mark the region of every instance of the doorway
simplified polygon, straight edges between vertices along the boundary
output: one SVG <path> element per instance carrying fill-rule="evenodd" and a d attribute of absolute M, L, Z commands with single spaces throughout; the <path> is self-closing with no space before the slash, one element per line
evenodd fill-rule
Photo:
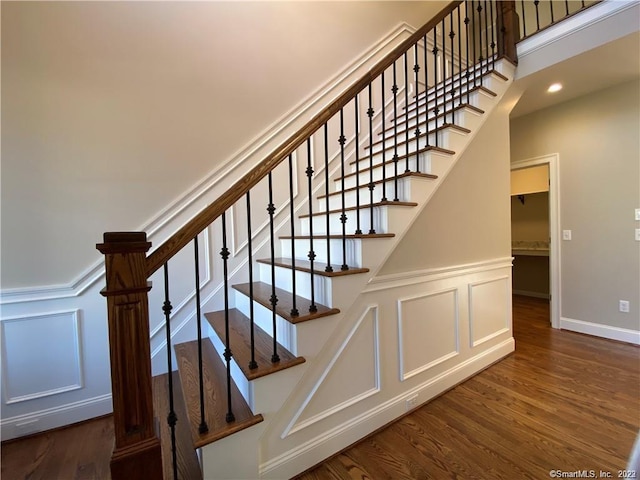
<path fill-rule="evenodd" d="M 543 297 L 548 296 L 550 304 L 550 323 L 553 328 L 560 328 L 560 253 L 559 230 L 559 185 L 558 154 L 552 154 L 511 163 L 512 181 L 512 254 L 514 258 L 514 292 Z M 514 226 L 514 219 L 520 223 Z"/>

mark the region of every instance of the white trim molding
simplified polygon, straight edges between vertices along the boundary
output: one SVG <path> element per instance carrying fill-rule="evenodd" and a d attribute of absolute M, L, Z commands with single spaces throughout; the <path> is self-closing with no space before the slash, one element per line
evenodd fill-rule
<path fill-rule="evenodd" d="M 565 330 L 604 338 L 637 345 L 640 345 L 640 331 L 605 325 L 563 317 L 560 320 L 560 328 Z"/>

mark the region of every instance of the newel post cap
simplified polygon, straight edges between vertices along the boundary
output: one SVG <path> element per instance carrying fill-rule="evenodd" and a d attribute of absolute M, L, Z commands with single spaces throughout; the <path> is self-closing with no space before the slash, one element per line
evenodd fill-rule
<path fill-rule="evenodd" d="M 102 254 L 146 252 L 150 249 L 151 245 L 147 240 L 146 232 L 105 232 L 103 235 L 103 243 L 96 244 L 96 247 Z"/>

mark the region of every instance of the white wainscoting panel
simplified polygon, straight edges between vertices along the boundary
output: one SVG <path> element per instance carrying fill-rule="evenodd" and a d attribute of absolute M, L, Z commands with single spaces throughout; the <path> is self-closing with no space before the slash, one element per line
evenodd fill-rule
<path fill-rule="evenodd" d="M 82 388 L 83 384 L 83 375 L 80 336 L 79 310 L 74 310 L 5 319 L 1 322 L 2 340 L 2 372 L 4 396 L 7 404 L 22 402 Z"/>
<path fill-rule="evenodd" d="M 469 284 L 469 314 L 470 346 L 475 347 L 494 338 L 499 335 L 509 331 L 510 327 L 511 288 L 509 275 L 481 281 Z"/>
<path fill-rule="evenodd" d="M 380 378 L 378 324 L 378 306 L 369 306 L 349 333 L 321 376 L 308 397 L 283 434 L 283 437 L 307 427 L 379 392 L 380 388 Z"/>
<path fill-rule="evenodd" d="M 452 288 L 447 290 L 398 299 L 397 303 L 400 379 L 403 381 L 459 354 L 458 321 L 458 288 Z"/>

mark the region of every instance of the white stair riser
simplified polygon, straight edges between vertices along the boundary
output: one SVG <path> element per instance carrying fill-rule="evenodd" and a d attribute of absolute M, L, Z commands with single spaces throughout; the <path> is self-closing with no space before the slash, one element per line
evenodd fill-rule
<path fill-rule="evenodd" d="M 361 232 L 365 234 L 369 233 L 371 226 L 371 212 L 373 209 L 373 228 L 376 233 L 386 233 L 387 224 L 386 220 L 388 213 L 388 207 L 380 206 L 382 207 L 366 208 L 361 208 L 359 212 L 359 223 Z M 358 215 L 356 210 L 345 211 L 346 218 L 345 227 L 346 234 L 355 234 L 358 226 Z M 341 212 L 329 213 L 330 220 L 329 224 L 330 232 L 328 233 L 337 235 L 342 234 Z M 313 215 L 313 227 L 314 235 L 322 235 L 326 234 L 326 219 L 325 215 Z M 301 219 L 301 235 L 309 235 L 309 231 L 310 217 L 305 217 Z"/>
<path fill-rule="evenodd" d="M 372 162 L 374 166 L 384 163 L 390 162 L 394 159 L 395 150 L 392 143 L 392 147 L 385 150 L 384 155 L 382 151 L 375 152 L 370 160 L 369 156 L 362 157 L 357 164 L 357 169 L 362 172 L 369 167 Z M 427 169 L 431 162 L 431 159 L 435 156 L 449 156 L 449 154 L 443 153 L 436 151 L 429 150 L 421 153 L 421 172 L 428 173 Z M 398 158 L 398 173 L 401 174 L 406 170 L 406 158 Z M 356 173 L 356 163 L 349 164 L 348 173 Z M 401 150 L 407 150 L 402 146 L 398 145 L 398 156 L 401 157 Z M 424 147 L 426 142 L 425 137 L 421 137 L 420 146 Z M 410 146 L 410 151 L 415 152 L 415 139 Z M 334 191 L 340 191 L 341 184 L 336 183 Z M 395 169 L 392 164 L 391 171 L 395 173 Z M 367 176 L 366 180 L 368 183 L 369 179 Z M 387 174 L 388 178 L 391 175 Z"/>
<path fill-rule="evenodd" d="M 295 326 L 276 314 L 276 337 L 278 343 L 295 355 L 297 351 L 295 330 Z M 254 309 L 254 322 L 268 334 L 273 337 L 273 319 L 271 310 L 254 301 L 253 303 Z M 248 297 L 235 290 L 236 308 L 242 312 L 245 316 L 250 317 L 250 302 Z"/>
<path fill-rule="evenodd" d="M 428 137 L 429 141 L 429 145 L 436 146 L 436 145 L 442 148 L 450 148 L 447 143 L 449 136 L 450 128 L 445 128 L 437 131 L 436 132 L 430 131 Z M 408 146 L 404 141 L 404 136 L 401 137 L 397 146 L 397 155 L 403 155 L 408 152 L 412 153 L 416 151 L 416 143 L 414 135 L 410 135 L 410 140 Z M 386 156 L 390 159 L 393 155 L 396 149 L 393 139 L 388 139 L 385 144 Z M 421 135 L 419 143 L 419 149 L 423 149 L 427 144 L 427 135 Z M 372 147 L 373 153 L 381 152 L 383 148 L 382 142 Z M 369 150 L 367 149 L 366 153 L 368 154 Z"/>
<path fill-rule="evenodd" d="M 330 251 L 330 259 L 332 264 L 343 265 L 343 246 L 342 239 L 330 239 L 327 243 L 327 239 L 314 239 L 314 250 L 316 254 L 316 261 L 321 265 L 327 263 L 327 251 Z M 361 241 L 358 239 L 345 239 L 346 251 L 346 262 L 348 266 L 361 267 Z M 304 260 L 309 249 L 310 241 L 307 239 L 296 239 L 295 244 L 296 258 Z M 289 239 L 281 239 L 281 246 L 282 256 L 286 258 L 291 258 L 291 244 Z"/>
<path fill-rule="evenodd" d="M 383 172 L 385 178 L 390 178 L 394 176 L 396 171 L 395 163 L 388 163 L 383 166 L 379 165 L 372 170 L 368 170 L 362 171 L 356 175 L 351 175 L 344 178 L 344 189 L 352 188 L 364 186 L 368 188 L 368 184 L 372 181 L 376 182 L 383 179 Z M 426 152 L 417 155 L 420 156 L 416 165 L 416 154 L 412 155 L 408 158 L 399 159 L 397 163 L 397 168 L 398 174 L 404 173 L 407 169 L 407 163 L 409 171 L 416 172 L 418 166 L 421 173 L 431 173 L 431 152 Z M 334 180 L 335 191 L 342 191 L 343 179 L 339 178 Z M 374 191 L 380 187 L 376 184 Z M 360 198 L 368 198 L 361 194 Z"/>
<path fill-rule="evenodd" d="M 457 79 L 454 83 L 455 91 L 453 97 L 458 96 L 461 92 L 464 96 L 463 102 L 466 102 L 466 95 L 469 90 L 481 85 L 486 88 L 493 91 L 498 88 L 503 84 L 503 80 L 493 73 L 491 74 L 485 74 L 481 77 L 479 73 L 476 79 L 476 85 L 474 86 L 473 76 L 470 76 L 468 80 L 464 77 L 461 84 Z M 452 99 L 451 90 L 451 85 L 447 84 L 444 89 L 445 93 L 444 101 L 448 101 Z M 419 92 L 420 109 L 424 108 L 425 99 L 424 92 Z M 429 89 L 428 101 L 432 103 L 434 99 L 434 94 L 433 89 Z M 438 88 L 437 93 L 438 97 L 444 92 L 442 88 Z M 439 98 L 438 99 L 438 103 L 442 103 L 442 98 Z M 471 92 L 471 96 L 477 92 Z"/>
<path fill-rule="evenodd" d="M 313 284 L 314 286 L 314 296 L 315 302 L 327 306 L 332 307 L 331 291 L 331 278 L 316 274 L 314 274 Z M 311 273 L 295 270 L 296 294 L 305 298 L 311 299 Z M 277 287 L 292 292 L 293 290 L 293 278 L 292 269 L 275 266 L 275 283 Z M 272 277 L 271 265 L 260 263 L 259 268 L 260 277 L 261 281 L 270 285 Z M 324 265 L 319 263 L 315 267 L 319 269 L 324 269 Z"/>
<path fill-rule="evenodd" d="M 396 185 L 394 180 L 387 180 L 385 183 L 385 192 L 386 198 L 390 201 L 397 199 L 401 201 L 409 201 L 404 187 L 406 178 L 397 178 L 397 194 L 396 191 Z M 367 185 L 361 186 L 359 190 L 350 190 L 344 193 L 345 201 L 345 206 L 355 206 L 357 191 L 359 194 L 360 204 L 370 203 L 370 193 Z M 342 204 L 342 196 L 338 194 L 329 196 L 329 210 L 341 209 Z M 373 192 L 373 203 L 378 202 L 382 200 L 383 196 L 383 190 L 382 183 L 375 185 Z M 326 207 L 324 198 L 320 200 L 318 208 L 314 210 L 314 213 L 321 213 L 326 211 Z M 404 172 L 404 166 L 399 163 L 398 168 L 399 173 Z"/>
<path fill-rule="evenodd" d="M 439 105 L 439 113 L 444 115 L 437 119 L 437 122 L 433 120 L 433 111 L 425 112 L 422 107 L 418 112 L 418 118 L 415 111 L 410 114 L 408 122 L 404 119 L 398 123 L 398 137 L 402 139 L 406 138 L 406 130 L 408 129 L 410 139 L 414 136 L 416 125 L 418 119 L 418 126 L 421 132 L 425 132 L 427 127 L 431 130 L 445 123 L 452 123 L 469 129 L 468 122 L 468 111 L 465 109 L 460 109 L 454 110 L 452 116 L 452 106 L 449 104 L 446 111 L 446 120 L 444 114 L 444 109 Z M 393 140 L 394 134 L 393 130 L 388 130 L 385 137 L 385 142 L 390 142 L 393 146 Z M 378 135 L 376 139 L 381 140 L 382 135 Z M 430 119 L 428 125 L 425 124 L 428 117 Z"/>
<path fill-rule="evenodd" d="M 234 356 L 230 362 L 231 370 L 231 376 L 243 397 L 251 409 L 253 413 L 259 413 L 254 410 L 253 399 L 250 390 L 250 383 L 242 371 L 237 364 Z M 214 331 L 209 336 L 209 340 L 213 345 L 221 361 L 226 365 L 226 361 L 223 355 L 226 347 L 221 338 Z M 230 345 L 230 349 L 233 353 L 234 344 Z M 207 339 L 203 339 L 203 341 L 207 341 Z"/>
<path fill-rule="evenodd" d="M 463 103 L 467 103 L 472 106 L 476 107 L 485 111 L 491 107 L 493 96 L 482 90 L 476 90 L 469 93 L 468 100 L 465 92 L 463 100 L 462 98 Z M 411 108 L 408 113 L 409 120 L 415 118 L 416 112 L 416 108 Z M 407 117 L 406 115 L 398 116 L 399 125 L 405 123 Z M 418 113 L 424 113 L 425 105 L 423 101 L 419 106 Z M 428 112 L 433 113 L 434 103 L 431 101 L 428 105 Z M 438 105 L 441 114 L 443 112 L 443 105 L 439 100 Z M 447 105 L 447 112 L 450 108 L 450 102 Z M 461 102 L 459 100 L 453 105 L 457 105 Z"/>

